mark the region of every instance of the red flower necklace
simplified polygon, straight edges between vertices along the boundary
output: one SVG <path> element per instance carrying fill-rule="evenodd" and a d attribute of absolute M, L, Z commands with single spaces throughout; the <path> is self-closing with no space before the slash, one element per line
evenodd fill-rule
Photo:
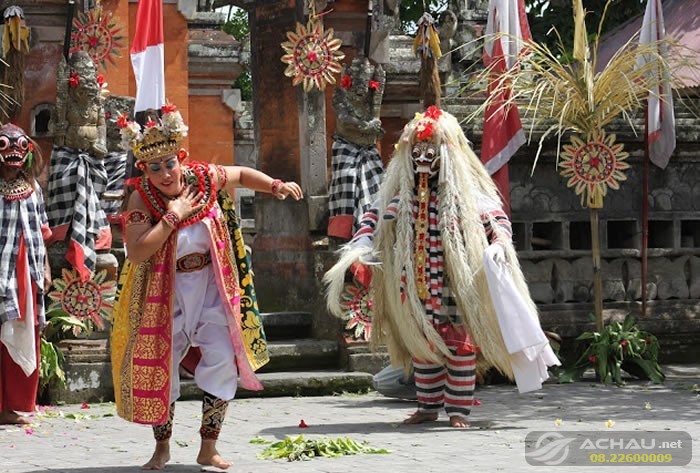
<path fill-rule="evenodd" d="M 204 196 L 202 200 L 204 204 L 199 210 L 186 219 L 180 222 L 179 228 L 191 225 L 201 220 L 208 215 L 216 200 L 217 189 L 215 184 L 211 178 L 206 164 L 197 162 L 193 162 L 188 165 L 183 165 L 183 177 L 187 185 L 196 185 L 198 189 Z M 162 193 L 145 177 L 141 177 L 137 189 L 142 198 L 153 215 L 158 221 L 167 211 L 167 204 Z"/>

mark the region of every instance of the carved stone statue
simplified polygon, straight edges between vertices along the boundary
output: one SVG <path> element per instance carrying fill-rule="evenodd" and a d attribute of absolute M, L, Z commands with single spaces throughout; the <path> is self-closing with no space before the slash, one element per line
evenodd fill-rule
<path fill-rule="evenodd" d="M 360 56 L 354 59 L 350 67 L 345 70 L 341 77 L 341 86 L 336 88 L 334 92 L 333 103 L 336 115 L 336 135 L 356 144 L 373 144 L 384 134 L 379 117 L 385 82 L 385 73 L 380 65 L 372 66 L 367 58 Z"/>
<path fill-rule="evenodd" d="M 373 201 L 380 184 L 383 171 L 383 164 L 376 145 L 384 132 L 380 119 L 380 110 L 385 84 L 385 73 L 380 65 L 373 66 L 365 56 L 357 56 L 343 72 L 339 86 L 335 88 L 333 100 L 336 116 L 336 128 L 332 150 L 332 179 L 329 192 L 329 213 L 328 235 L 335 238 L 349 239 L 356 230 L 358 221 Z"/>
<path fill-rule="evenodd" d="M 59 242 L 67 243 L 66 260 L 79 272 L 81 279 L 86 280 L 95 269 L 97 260 L 96 250 L 111 248 L 112 233 L 106 215 L 101 206 L 101 198 L 109 183 L 103 157 L 107 154 L 106 139 L 106 129 L 101 85 L 98 81 L 97 70 L 90 56 L 85 51 L 72 54 L 68 61 L 62 60 L 58 67 L 56 104 L 52 118 L 52 129 L 54 136 L 54 146 L 52 151 L 47 196 L 47 215 L 53 234 L 47 245 Z"/>
<path fill-rule="evenodd" d="M 101 205 L 106 214 L 109 221 L 113 222 L 117 221 L 122 201 L 128 160 L 127 151 L 122 142 L 119 126 L 117 124 L 118 117 L 123 114 L 129 116 L 134 108 L 135 101 L 134 97 L 107 95 L 104 100 L 104 104 L 106 128 L 106 142 L 108 151 L 103 160 L 107 176 L 107 184 L 101 199 Z"/>
<path fill-rule="evenodd" d="M 127 151 L 122 142 L 120 131 L 121 130 L 117 124 L 118 117 L 122 114 L 129 116 L 134 109 L 135 99 L 133 97 L 114 95 L 109 95 L 104 98 L 104 104 L 106 131 L 106 143 L 108 152 L 125 152 Z"/>
<path fill-rule="evenodd" d="M 97 70 L 91 57 L 85 52 L 80 51 L 71 55 L 67 64 L 63 58 L 58 66 L 57 77 L 57 93 L 53 130 L 55 144 L 83 151 L 99 159 L 107 153 L 106 140 L 106 131 L 101 86 L 98 82 Z"/>

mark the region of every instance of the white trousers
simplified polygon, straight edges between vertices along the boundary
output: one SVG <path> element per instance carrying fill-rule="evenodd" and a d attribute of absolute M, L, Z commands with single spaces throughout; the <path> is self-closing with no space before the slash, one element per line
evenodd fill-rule
<path fill-rule="evenodd" d="M 234 353 L 224 306 L 219 295 L 212 266 L 211 263 L 201 270 L 188 273 L 176 273 L 173 331 L 173 353 L 171 387 L 171 403 L 180 397 L 179 365 L 191 346 L 200 347 L 202 357 L 194 373 L 195 382 L 200 389 L 223 400 L 230 400 L 234 398 L 237 386 L 237 372 Z"/>

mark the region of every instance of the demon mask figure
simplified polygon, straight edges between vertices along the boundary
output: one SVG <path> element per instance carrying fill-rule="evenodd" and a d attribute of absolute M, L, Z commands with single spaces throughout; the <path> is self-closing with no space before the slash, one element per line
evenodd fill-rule
<path fill-rule="evenodd" d="M 13 124 L 7 124 L 0 127 L 0 164 L 3 165 L 16 168 L 22 168 L 27 161 L 30 155 L 32 146 L 29 138 L 22 129 Z"/>

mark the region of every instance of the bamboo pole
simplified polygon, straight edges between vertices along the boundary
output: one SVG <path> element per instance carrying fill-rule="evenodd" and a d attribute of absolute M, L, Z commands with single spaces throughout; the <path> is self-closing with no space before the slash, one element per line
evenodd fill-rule
<path fill-rule="evenodd" d="M 649 223 L 648 213 L 649 211 L 649 198 L 648 194 L 649 184 L 649 160 L 648 103 L 645 112 L 644 156 L 643 159 L 643 178 L 642 201 L 642 231 L 641 254 L 641 314 L 641 320 L 645 317 L 647 309 L 647 283 L 648 261 L 648 245 Z"/>
<path fill-rule="evenodd" d="M 590 210 L 592 254 L 593 266 L 594 298 L 594 310 L 596 325 L 596 331 L 602 332 L 603 328 L 602 299 L 602 286 L 601 259 L 600 238 L 598 208 L 592 206 Z"/>

